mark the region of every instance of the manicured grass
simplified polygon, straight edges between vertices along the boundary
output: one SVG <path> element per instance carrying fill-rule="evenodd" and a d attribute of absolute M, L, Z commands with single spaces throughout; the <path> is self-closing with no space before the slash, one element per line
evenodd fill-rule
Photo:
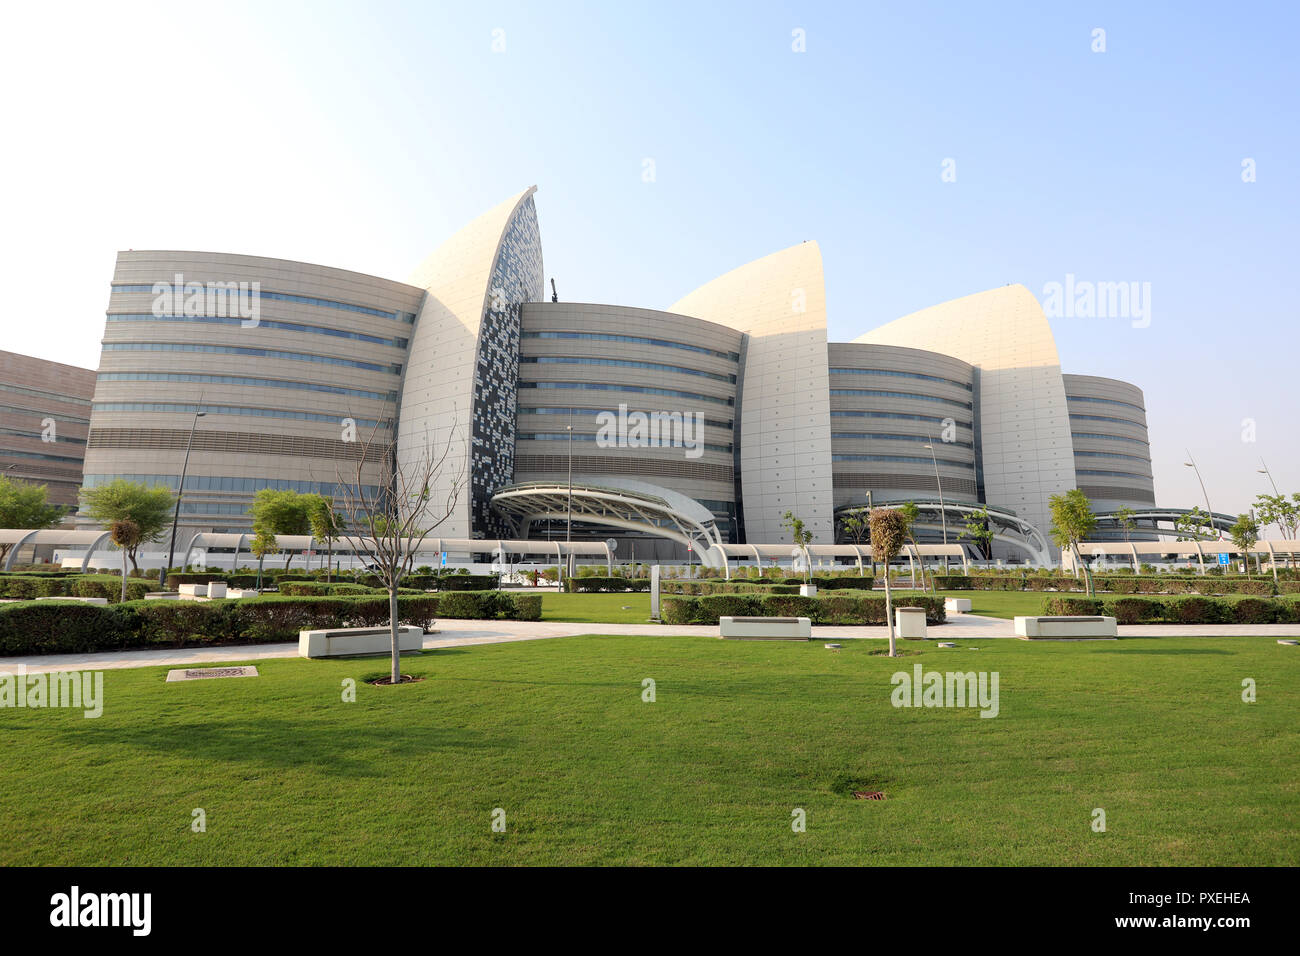
<path fill-rule="evenodd" d="M 644 624 L 650 622 L 650 598 L 647 592 L 611 593 L 567 593 L 547 592 L 542 595 L 542 619 L 546 621 L 589 623 L 627 623 Z"/>
<path fill-rule="evenodd" d="M 103 717 L 58 710 L 0 710 L 9 778 L 0 792 L 0 864 L 1159 864 L 1292 865 L 1300 852 L 1300 653 L 1269 638 L 1130 640 L 1072 645 L 990 641 L 949 651 L 905 641 L 899 661 L 877 656 L 879 641 L 850 642 L 836 653 L 818 643 L 764 644 L 657 636 L 570 638 L 442 650 L 406 658 L 405 669 L 428 679 L 393 689 L 358 683 L 356 703 L 342 703 L 343 681 L 382 672 L 382 661 L 257 661 L 261 677 L 165 684 L 163 668 L 106 671 Z M 998 671 L 1000 715 L 982 720 L 977 710 L 891 707 L 891 674 L 917 664 L 929 669 Z M 856 788 L 885 790 L 885 802 L 853 800 Z M 1258 681 L 1258 703 L 1243 703 L 1241 682 Z M 207 832 L 190 832 L 194 809 L 206 810 Z M 791 812 L 806 811 L 807 833 L 791 832 Z M 1094 808 L 1105 809 L 1107 833 L 1090 829 Z M 506 811 L 506 833 L 491 832 L 493 809 Z M 644 677 L 657 681 L 655 703 L 642 702 Z"/>

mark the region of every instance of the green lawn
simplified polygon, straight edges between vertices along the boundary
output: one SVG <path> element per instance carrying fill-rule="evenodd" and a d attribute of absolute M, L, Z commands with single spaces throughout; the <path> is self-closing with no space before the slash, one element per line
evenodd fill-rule
<path fill-rule="evenodd" d="M 424 682 L 391 689 L 358 684 L 357 703 L 341 702 L 342 681 L 381 672 L 383 661 L 258 661 L 262 677 L 166 684 L 162 668 L 107 671 L 103 717 L 85 720 L 78 711 L 0 710 L 8 773 L 0 794 L 0 864 L 1159 864 L 1292 865 L 1300 853 L 1300 653 L 1269 638 L 1140 639 L 1075 645 L 988 641 L 950 651 L 905 642 L 900 661 L 877 656 L 881 642 L 854 642 L 834 653 L 819 643 L 762 644 L 657 636 L 567 638 L 425 652 L 404 661 Z M 929 670 L 995 670 L 1000 676 L 1000 714 L 985 720 L 973 709 L 896 709 L 890 705 L 891 674 L 919 663 Z M 853 788 L 884 790 L 886 802 L 853 800 Z M 1242 703 L 1241 682 L 1258 681 L 1258 703 Z M 190 832 L 193 809 L 206 810 L 207 833 Z M 1107 833 L 1090 830 L 1094 807 L 1106 810 Z M 791 811 L 806 811 L 807 833 L 791 832 Z M 642 702 L 642 679 L 657 681 L 657 701 Z M 491 813 L 505 810 L 507 832 L 492 833 Z"/>
<path fill-rule="evenodd" d="M 542 619 L 547 621 L 587 623 L 628 623 L 643 624 L 650 623 L 650 598 L 648 593 L 573 593 L 545 592 L 542 596 Z"/>

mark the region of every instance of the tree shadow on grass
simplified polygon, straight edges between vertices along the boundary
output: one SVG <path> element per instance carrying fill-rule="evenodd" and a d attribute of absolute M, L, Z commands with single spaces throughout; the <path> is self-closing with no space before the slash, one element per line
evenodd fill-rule
<path fill-rule="evenodd" d="M 60 734 L 60 742 L 71 748 L 87 748 L 120 755 L 124 747 L 148 759 L 149 755 L 185 758 L 223 766 L 245 765 L 276 770 L 306 766 L 326 766 L 339 776 L 374 777 L 387 775 L 386 762 L 424 758 L 442 751 L 471 751 L 513 747 L 513 739 L 485 735 L 477 731 L 437 724 L 431 720 L 411 720 L 412 713 L 391 712 L 368 724 L 330 719 L 315 720 L 308 712 L 300 719 L 238 717 L 211 721 L 181 721 L 158 724 L 142 720 L 127 727 L 82 727 Z"/>

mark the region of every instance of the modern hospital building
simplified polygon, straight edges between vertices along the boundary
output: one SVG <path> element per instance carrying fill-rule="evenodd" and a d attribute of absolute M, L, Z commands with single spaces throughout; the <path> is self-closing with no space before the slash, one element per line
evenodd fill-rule
<path fill-rule="evenodd" d="M 912 500 L 922 507 L 924 541 L 956 540 L 966 513 L 987 506 L 999 529 L 995 555 L 1029 560 L 1047 549 L 1050 495 L 1081 487 L 1098 512 L 1155 505 L 1143 393 L 1129 382 L 1064 372 L 1047 318 L 1033 295 L 1020 284 L 991 289 L 922 310 L 842 342 L 829 342 L 820 249 L 807 241 L 741 266 L 660 309 L 550 300 L 532 187 L 507 200 L 464 227 L 402 282 L 316 265 L 236 254 L 166 251 L 121 252 L 113 276 L 85 447 L 84 482 L 89 487 L 121 477 L 176 487 L 192 431 L 180 524 L 191 531 L 248 531 L 251 496 L 265 486 L 332 494 L 370 447 L 361 480 L 378 488 L 392 468 L 382 448 L 396 437 L 396 468 L 411 467 L 430 447 L 451 449 L 440 482 L 463 474 L 464 486 L 451 516 L 434 533 L 445 538 L 563 538 L 571 515 L 573 539 L 618 538 L 620 557 L 685 559 L 687 541 L 699 556 L 713 543 L 788 542 L 782 516 L 793 511 L 823 544 L 835 542 L 839 518 L 855 507 Z"/>

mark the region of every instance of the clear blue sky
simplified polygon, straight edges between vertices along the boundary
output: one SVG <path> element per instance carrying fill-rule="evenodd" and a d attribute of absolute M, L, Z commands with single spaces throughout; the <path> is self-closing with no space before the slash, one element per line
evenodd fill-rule
<path fill-rule="evenodd" d="M 1295 41 L 1300 22 L 1296 4 L 816 3 L 256 3 L 92 5 L 19 10 L 10 26 L 17 43 L 0 66 L 7 145 L 2 256 L 11 304 L 1 347 L 94 368 L 115 251 L 128 247 L 229 250 L 319 262 L 399 278 L 467 220 L 527 185 L 536 184 L 547 272 L 564 298 L 662 308 L 716 274 L 804 239 L 818 239 L 825 259 L 831 339 L 845 339 L 918 308 L 1013 281 L 1035 292 L 1071 273 L 1083 280 L 1150 282 L 1151 326 L 1135 329 L 1127 319 L 1054 319 L 1065 371 L 1124 377 L 1145 388 L 1160 503 L 1190 506 L 1201 496 L 1182 449 L 1197 455 L 1216 510 L 1240 510 L 1268 483 L 1256 470 L 1263 455 L 1283 490 L 1300 490 L 1297 420 L 1300 182 Z M 1241 182 L 1242 159 L 1257 163 L 1257 182 Z M 1106 53 L 1091 52 L 1096 27 L 1106 29 Z M 794 29 L 806 30 L 806 53 L 791 51 Z M 956 182 L 940 181 L 944 159 L 955 160 Z M 1243 419 L 1254 420 L 1255 442 L 1242 441 Z M 655 161 L 655 182 L 642 181 L 643 160 Z M 504 31 L 505 52 L 493 52 L 494 29 Z"/>

